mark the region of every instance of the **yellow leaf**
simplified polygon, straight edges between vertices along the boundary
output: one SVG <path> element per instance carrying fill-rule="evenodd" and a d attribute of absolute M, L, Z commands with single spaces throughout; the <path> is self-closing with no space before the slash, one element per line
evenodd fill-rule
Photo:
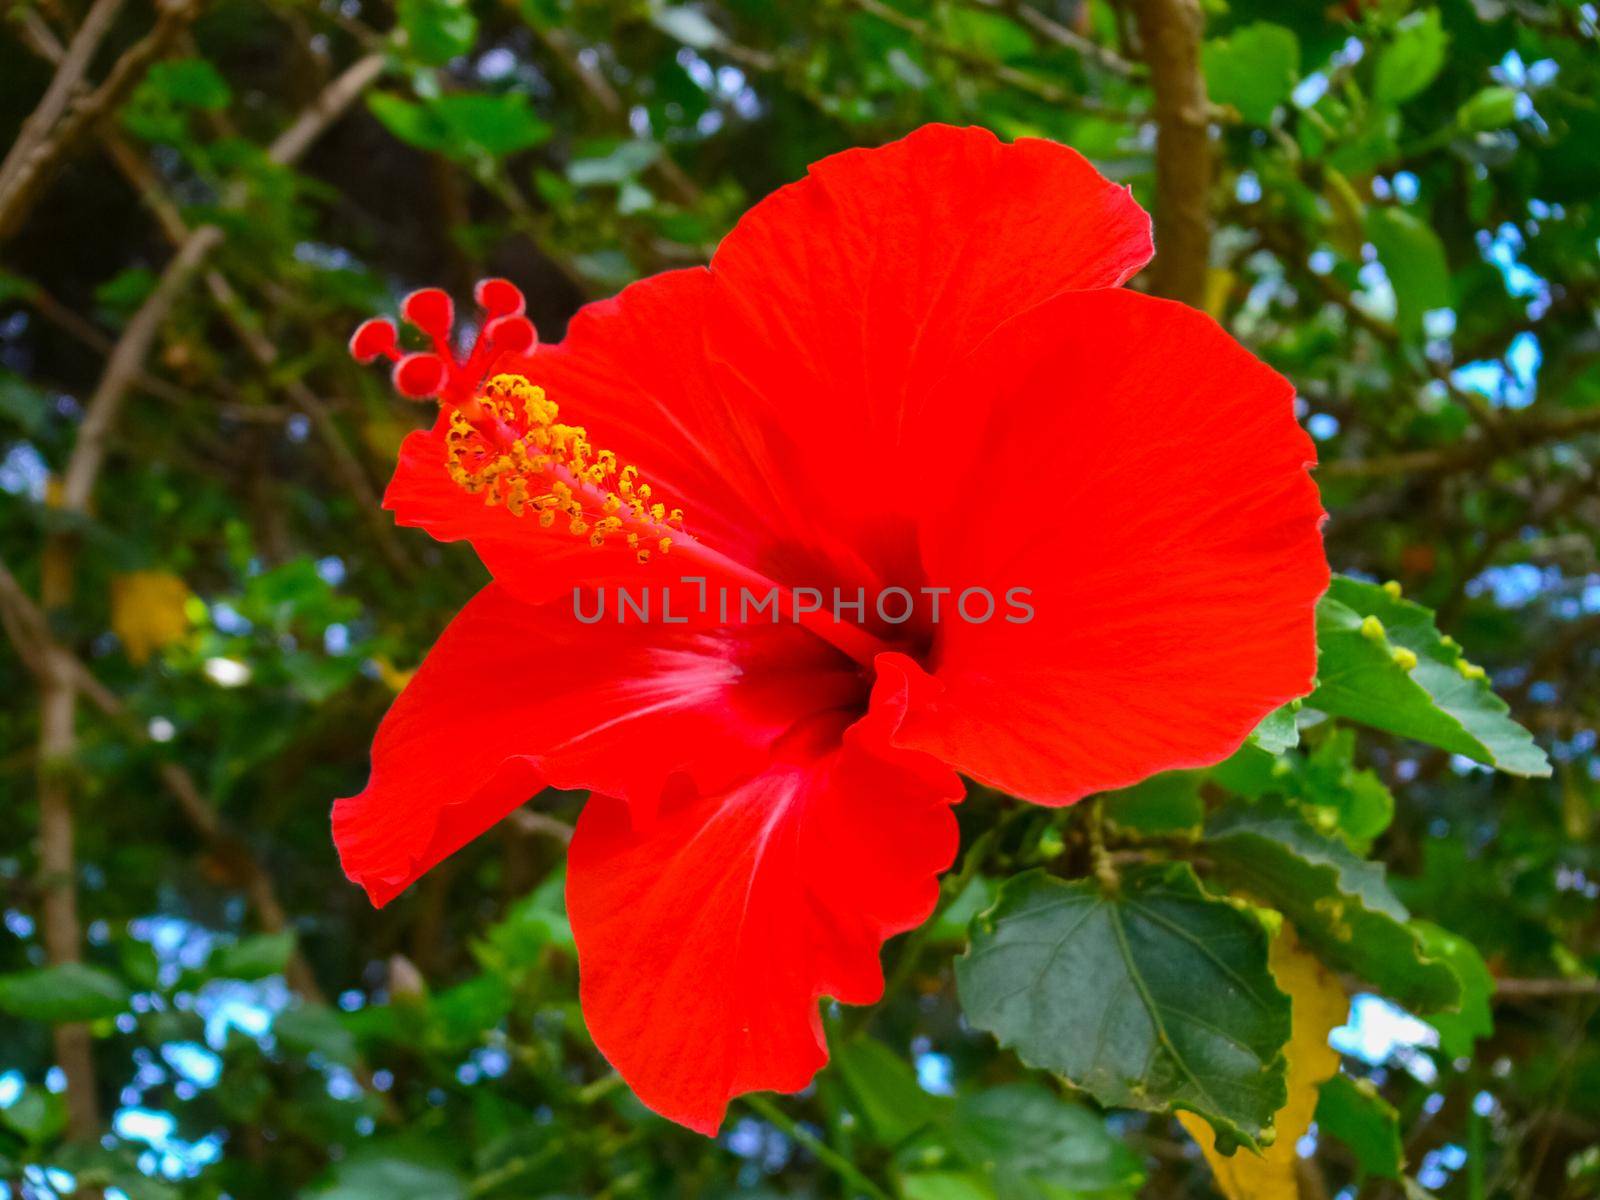
<path fill-rule="evenodd" d="M 1297 1143 L 1311 1125 L 1321 1084 L 1339 1070 L 1339 1054 L 1328 1045 L 1328 1032 L 1346 1021 L 1349 1003 L 1337 978 L 1299 944 L 1291 926 L 1284 921 L 1270 948 L 1269 964 L 1280 988 L 1292 998 L 1291 1039 L 1285 1051 L 1287 1060 L 1287 1103 L 1274 1115 L 1275 1141 L 1258 1156 L 1243 1148 L 1230 1157 L 1216 1152 L 1213 1131 L 1204 1120 L 1190 1113 L 1179 1113 L 1179 1120 L 1200 1145 L 1213 1172 L 1217 1189 L 1228 1200 L 1301 1200 L 1296 1177 Z"/>
<path fill-rule="evenodd" d="M 406 669 L 397 668 L 386 656 L 378 655 L 373 658 L 381 681 L 391 690 L 397 693 L 404 689 L 416 672 L 416 668 Z"/>
<path fill-rule="evenodd" d="M 1208 268 L 1205 281 L 1204 298 L 1204 310 L 1217 321 L 1222 321 L 1228 300 L 1237 281 L 1237 274 L 1227 268 Z"/>
<path fill-rule="evenodd" d="M 190 628 L 186 607 L 191 595 L 183 580 L 174 575 L 159 571 L 136 571 L 113 576 L 111 588 L 111 625 L 131 661 L 142 664 L 156 651 L 183 638 Z"/>

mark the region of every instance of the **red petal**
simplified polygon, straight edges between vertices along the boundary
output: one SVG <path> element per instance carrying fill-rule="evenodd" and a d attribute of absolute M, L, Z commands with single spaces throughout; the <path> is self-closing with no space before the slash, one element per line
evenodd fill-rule
<path fill-rule="evenodd" d="M 1040 803 L 1063 803 L 1167 769 L 1208 765 L 1232 753 L 1268 711 L 1309 691 L 1316 665 L 1313 608 L 1328 579 L 1317 491 L 1307 472 L 1315 451 L 1293 417 L 1292 386 L 1195 310 L 1121 290 L 1057 297 L 999 330 L 950 380 L 950 391 L 995 414 L 966 474 L 955 473 L 950 506 L 930 509 L 922 525 L 925 564 L 933 585 L 989 588 L 1001 613 L 984 625 L 948 618 L 938 627 L 931 678 L 905 656 L 881 656 L 879 691 L 909 705 L 896 742 L 927 751 L 976 778 Z M 1007 623 L 1006 590 L 1030 587 L 1031 622 Z"/>
<path fill-rule="evenodd" d="M 948 806 L 961 792 L 952 772 L 929 769 L 919 755 L 878 756 L 859 727 L 808 760 L 782 763 L 734 790 L 706 798 L 681 797 L 646 831 L 633 829 L 626 806 L 600 795 L 590 798 L 570 848 L 567 904 L 579 950 L 582 1009 L 595 1043 L 648 1107 L 702 1133 L 715 1134 L 730 1098 L 753 1090 L 797 1091 L 827 1062 L 818 998 L 864 1005 L 882 995 L 879 949 L 886 938 L 924 921 L 938 898 L 936 876 L 954 858 L 958 832 Z"/>
<path fill-rule="evenodd" d="M 855 671 L 822 643 L 793 627 L 748 626 L 734 634 L 655 624 L 591 626 L 576 621 L 569 602 L 526 606 L 492 583 L 452 623 L 389 712 L 375 738 L 372 776 L 362 793 L 335 802 L 334 833 L 345 872 L 382 905 L 446 856 L 473 839 L 545 786 L 598 789 L 638 799 L 640 820 L 647 819 L 667 779 L 682 774 L 700 788 L 723 788 L 766 765 L 771 744 L 802 716 L 859 699 L 861 686 Z"/>
<path fill-rule="evenodd" d="M 1126 190 L 1103 179 L 1083 157 L 1065 146 L 1032 138 L 1004 145 L 986 130 L 934 125 L 880 149 L 847 151 L 816 163 L 805 179 L 779 190 L 752 209 L 720 246 L 710 267 L 715 286 L 708 312 L 708 346 L 731 408 L 760 412 L 794 439 L 789 468 L 816 479 L 810 505 L 859 491 L 861 471 L 870 470 L 879 495 L 890 502 L 928 472 L 925 458 L 895 453 L 918 422 L 918 406 L 947 369 L 1004 320 L 1063 290 L 1114 287 L 1136 272 L 1150 257 L 1149 219 Z M 859 523 L 859 512 L 839 515 Z"/>

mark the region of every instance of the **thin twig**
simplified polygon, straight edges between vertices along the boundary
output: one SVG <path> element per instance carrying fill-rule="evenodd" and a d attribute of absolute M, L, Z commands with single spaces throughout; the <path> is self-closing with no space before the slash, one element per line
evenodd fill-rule
<path fill-rule="evenodd" d="M 0 241 L 17 233 L 56 169 L 92 126 L 116 109 L 200 12 L 200 0 L 168 0 L 158 5 L 155 28 L 120 57 L 99 87 L 86 92 L 80 88 L 81 79 L 72 81 L 69 107 L 44 137 L 25 149 L 11 170 L 0 175 Z"/>
<path fill-rule="evenodd" d="M 850 1187 L 874 1200 L 891 1200 L 889 1194 L 867 1177 L 847 1158 L 835 1151 L 823 1140 L 791 1118 L 775 1103 L 761 1093 L 744 1095 L 743 1100 L 756 1114 L 810 1150 L 818 1160 L 831 1169 Z"/>

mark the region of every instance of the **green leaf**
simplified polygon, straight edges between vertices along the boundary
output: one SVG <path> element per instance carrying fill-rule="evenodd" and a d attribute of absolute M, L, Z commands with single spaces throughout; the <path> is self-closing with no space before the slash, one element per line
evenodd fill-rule
<path fill-rule="evenodd" d="M 232 92 L 226 80 L 210 62 L 199 58 L 158 61 L 149 70 L 139 88 L 140 99 L 159 98 L 174 106 L 213 111 L 224 109 L 232 102 Z"/>
<path fill-rule="evenodd" d="M 965 943 L 972 918 L 993 903 L 994 883 L 985 876 L 977 875 L 969 880 L 961 892 L 945 907 L 938 912 L 928 930 L 928 938 L 935 943 Z"/>
<path fill-rule="evenodd" d="M 635 140 L 621 142 L 606 153 L 574 158 L 567 167 L 567 178 L 574 186 L 621 185 L 636 178 L 661 156 L 661 147 L 652 141 Z"/>
<path fill-rule="evenodd" d="M 419 105 L 387 93 L 373 93 L 367 97 L 370 110 L 397 138 L 419 148 L 438 152 L 454 159 L 468 161 L 481 156 L 502 157 L 541 144 L 550 136 L 551 127 L 530 110 L 527 96 L 520 94 L 455 93 L 431 99 Z"/>
<path fill-rule="evenodd" d="M 406 43 L 412 57 L 425 65 L 441 66 L 472 51 L 477 39 L 478 23 L 466 0 L 400 0 L 398 8 L 399 23 L 406 33 Z"/>
<path fill-rule="evenodd" d="M 1471 1057 L 1476 1040 L 1493 1033 L 1493 1013 L 1491 999 L 1494 988 L 1494 979 L 1478 950 L 1467 940 L 1441 927 L 1425 921 L 1413 921 L 1413 927 L 1421 936 L 1429 954 L 1447 963 L 1460 980 L 1462 997 L 1458 1011 L 1430 1015 L 1427 1019 L 1440 1034 L 1440 1048 L 1453 1058 Z"/>
<path fill-rule="evenodd" d="M 1300 740 L 1297 715 L 1303 704 L 1297 699 L 1269 713 L 1251 734 L 1250 740 L 1268 753 L 1276 755 L 1298 746 Z"/>
<path fill-rule="evenodd" d="M 1328 965 L 1355 973 L 1403 1005 L 1422 1012 L 1453 1008 L 1460 1000 L 1460 986 L 1447 964 L 1427 957 L 1419 935 L 1408 926 L 1409 914 L 1388 887 L 1382 865 L 1357 858 L 1342 841 L 1317 832 L 1298 809 L 1279 799 L 1257 801 L 1235 801 L 1216 813 L 1207 824 L 1204 845 L 1208 857 L 1236 887 L 1281 909 L 1306 944 Z"/>
<path fill-rule="evenodd" d="M 1337 576 L 1318 608 L 1319 677 L 1317 690 L 1305 702 L 1318 710 L 1433 745 L 1512 774 L 1541 777 L 1550 775 L 1549 761 L 1528 732 L 1510 719 L 1508 706 L 1493 693 L 1481 669 L 1466 662 L 1457 643 L 1438 634 L 1430 610 L 1400 597 L 1397 589 Z"/>
<path fill-rule="evenodd" d="M 1283 26 L 1259 21 L 1236 30 L 1227 37 L 1208 40 L 1202 49 L 1202 64 L 1210 100 L 1235 107 L 1246 122 L 1267 125 L 1278 105 L 1288 98 L 1298 80 L 1300 68 L 1300 48 L 1296 34 Z"/>
<path fill-rule="evenodd" d="M 207 973 L 216 977 L 249 981 L 257 980 L 284 973 L 295 948 L 295 935 L 289 931 L 250 936 L 222 949 L 213 961 L 207 964 Z"/>
<path fill-rule="evenodd" d="M 909 1063 L 880 1041 L 861 1035 L 831 1050 L 833 1067 L 843 1081 L 856 1110 L 879 1144 L 893 1147 L 941 1117 L 947 1105 L 921 1088 Z"/>
<path fill-rule="evenodd" d="M 1431 227 L 1408 211 L 1395 206 L 1374 206 L 1367 209 L 1365 230 L 1394 289 L 1398 322 L 1403 330 L 1414 333 L 1421 331 L 1423 315 L 1430 310 L 1449 307 L 1453 302 L 1450 275 L 1443 245 Z"/>
<path fill-rule="evenodd" d="M 1105 816 L 1119 826 L 1136 833 L 1153 836 L 1179 834 L 1197 831 L 1203 821 L 1204 807 L 1199 790 L 1201 776 L 1198 772 L 1174 771 L 1155 775 L 1134 786 L 1106 794 L 1103 798 Z"/>
<path fill-rule="evenodd" d="M 700 50 L 715 50 L 724 44 L 726 39 L 720 29 L 699 9 L 686 5 L 653 8 L 650 14 L 650 22 L 669 36 L 689 47 Z"/>
<path fill-rule="evenodd" d="M 26 1087 L 9 1107 L 0 1110 L 0 1126 L 11 1130 L 30 1144 L 41 1145 L 53 1140 L 65 1127 L 67 1118 L 64 1096 L 55 1094 L 38 1087 Z"/>
<path fill-rule="evenodd" d="M 1144 1174 L 1138 1158 L 1106 1129 L 1102 1118 L 1083 1106 L 1065 1101 L 1045 1088 L 1031 1084 L 1016 1084 L 993 1088 L 958 1100 L 950 1133 L 951 1145 L 961 1157 L 990 1176 L 997 1200 L 1050 1200 L 1083 1193 L 1132 1192 L 1142 1184 Z"/>
<path fill-rule="evenodd" d="M 1404 1161 L 1398 1113 L 1368 1082 L 1355 1080 L 1341 1072 L 1322 1084 L 1314 1117 L 1320 1131 L 1333 1137 L 1348 1147 L 1366 1175 L 1398 1180 Z"/>
<path fill-rule="evenodd" d="M 289 1009 L 279 1015 L 273 1025 L 273 1034 L 287 1045 L 304 1053 L 319 1053 L 331 1061 L 348 1065 L 357 1059 L 356 1039 L 336 1011 L 325 1005 L 303 1004 L 298 1007 Z"/>
<path fill-rule="evenodd" d="M 916 1172 L 903 1175 L 899 1181 L 899 1191 L 903 1200 L 995 1200 L 995 1192 L 984 1177 L 976 1173 L 938 1172 Z"/>
<path fill-rule="evenodd" d="M 1278 989 L 1267 966 L 1267 934 L 1257 919 L 1242 908 L 1208 895 L 1186 863 L 1129 870 L 1116 894 L 1105 894 L 1094 880 L 1064 881 L 1036 871 L 1014 877 L 1003 886 L 995 905 L 976 920 L 970 953 L 956 960 L 957 985 L 968 1019 L 1035 1066 L 1056 1071 L 1104 1104 L 1158 1111 L 1190 1109 L 1211 1123 L 1227 1145 L 1269 1142 L 1272 1115 L 1285 1101 L 1283 1048 L 1290 1033 L 1289 999 Z"/>
<path fill-rule="evenodd" d="M 56 1023 L 89 1021 L 117 1015 L 126 1009 L 130 1000 L 129 990 L 118 978 L 104 971 L 84 964 L 70 963 L 57 966 L 24 971 L 0 976 L 0 1010 L 24 1019 Z"/>
<path fill-rule="evenodd" d="M 1512 124 L 1516 119 L 1516 109 L 1518 94 L 1514 89 L 1502 86 L 1490 86 L 1480 90 L 1461 106 L 1457 114 L 1457 123 L 1464 130 L 1471 132 L 1486 132 L 1502 129 Z"/>
<path fill-rule="evenodd" d="M 485 967 L 502 973 L 537 967 L 550 947 L 572 953 L 576 947 L 564 903 L 565 871 L 558 868 L 534 890 L 511 906 L 502 920 L 488 929 L 482 941 L 473 948 L 476 956 Z"/>
<path fill-rule="evenodd" d="M 1353 845 L 1363 850 L 1392 823 L 1395 809 L 1394 796 L 1375 772 L 1354 766 L 1355 730 L 1339 728 L 1331 731 L 1307 757 L 1297 774 L 1301 794 L 1309 804 L 1329 814 L 1337 827 Z"/>
<path fill-rule="evenodd" d="M 122 318 L 130 316 L 157 286 L 158 278 L 153 272 L 143 267 L 132 267 L 124 270 L 97 286 L 94 293 L 96 304 Z"/>
<path fill-rule="evenodd" d="M 405 1197 L 426 1197 L 430 1200 L 465 1200 L 469 1193 L 466 1181 L 451 1167 L 437 1160 L 438 1156 L 426 1149 L 419 1150 L 405 1144 L 386 1145 L 382 1143 L 361 1148 L 335 1167 L 328 1185 L 312 1193 L 319 1200 L 398 1200 Z"/>
<path fill-rule="evenodd" d="M 513 1008 L 513 998 L 510 987 L 504 979 L 494 974 L 483 973 L 454 986 L 428 1000 L 429 1019 L 444 1045 L 463 1048 L 481 1044 L 487 1032 L 499 1025 Z"/>
<path fill-rule="evenodd" d="M 1374 79 L 1374 99 L 1383 104 L 1398 104 L 1421 92 L 1435 79 L 1444 64 L 1448 37 L 1443 31 L 1439 10 L 1430 8 L 1422 12 L 1411 14 L 1398 25 L 1395 38 L 1378 56 Z"/>
<path fill-rule="evenodd" d="M 49 415 L 49 400 L 45 394 L 21 377 L 8 372 L 0 372 L 0 417 L 5 417 L 19 426 L 24 434 L 33 435 L 42 429 Z"/>

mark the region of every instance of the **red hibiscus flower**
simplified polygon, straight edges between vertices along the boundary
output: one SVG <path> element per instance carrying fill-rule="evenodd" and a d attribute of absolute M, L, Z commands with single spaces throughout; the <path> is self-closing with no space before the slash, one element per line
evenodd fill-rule
<path fill-rule="evenodd" d="M 880 944 L 927 918 L 957 847 L 958 772 L 1032 802 L 1056 806 L 1169 769 L 1212 764 L 1235 750 L 1268 711 L 1309 690 L 1315 666 L 1313 607 L 1327 580 L 1310 443 L 1293 419 L 1291 386 L 1197 311 L 1119 288 L 1151 255 L 1147 214 L 1071 149 L 1036 139 L 1004 145 L 984 130 L 927 127 L 885 148 L 836 154 L 757 205 L 722 243 L 709 267 L 665 272 L 578 313 L 563 344 L 537 346 L 517 289 L 501 280 L 479 286 L 485 328 L 464 362 L 452 355 L 450 300 L 433 289 L 411 295 L 402 314 L 434 339 L 435 353 L 401 355 L 392 323 L 367 322 L 351 343 L 358 359 L 391 358 L 401 392 L 440 399 L 438 423 L 407 438 L 385 502 L 400 523 L 472 544 L 494 578 L 447 629 L 379 728 L 367 789 L 335 804 L 334 830 L 345 871 L 380 905 L 546 786 L 591 790 L 571 844 L 567 899 L 580 959 L 582 1009 L 597 1046 L 650 1108 L 709 1134 L 740 1092 L 801 1089 L 827 1060 L 818 999 L 867 1004 L 881 995 Z M 590 618 L 617 587 L 655 595 L 653 619 Z M 744 591 L 782 614 L 721 612 L 715 598 Z"/>

